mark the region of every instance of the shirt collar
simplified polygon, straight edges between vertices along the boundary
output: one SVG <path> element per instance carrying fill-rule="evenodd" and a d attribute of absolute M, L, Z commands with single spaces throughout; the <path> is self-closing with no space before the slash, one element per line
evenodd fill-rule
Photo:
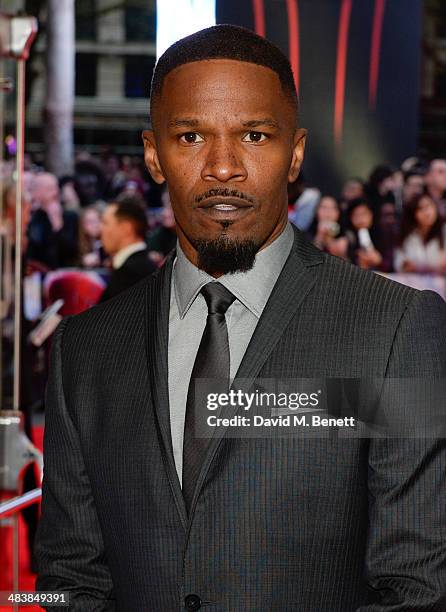
<path fill-rule="evenodd" d="M 250 271 L 224 275 L 217 279 L 223 285 L 235 295 L 238 300 L 258 318 L 260 317 L 278 277 L 289 254 L 294 240 L 294 234 L 291 224 L 288 222 L 283 232 L 267 247 L 257 253 L 253 267 Z M 184 317 L 201 289 L 205 284 L 217 280 L 211 276 L 191 263 L 182 250 L 177 240 L 176 255 L 174 263 L 173 274 L 174 287 L 180 318 Z"/>
<path fill-rule="evenodd" d="M 140 241 L 131 244 L 118 251 L 112 258 L 112 268 L 116 269 L 120 268 L 131 255 L 139 251 L 145 250 L 148 247 L 144 241 Z"/>

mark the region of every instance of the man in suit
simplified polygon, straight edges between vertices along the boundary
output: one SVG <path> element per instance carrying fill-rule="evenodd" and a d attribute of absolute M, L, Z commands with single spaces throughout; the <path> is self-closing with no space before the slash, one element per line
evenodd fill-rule
<path fill-rule="evenodd" d="M 39 589 L 69 591 L 72 610 L 135 612 L 213 611 L 394 612 L 445 610 L 446 592 L 445 441 L 421 436 L 343 436 L 335 429 L 322 436 L 233 436 L 224 426 L 215 430 L 212 438 L 194 435 L 194 422 L 200 423 L 195 383 L 211 378 L 219 389 L 255 389 L 258 380 L 441 377 L 446 373 L 446 305 L 436 293 L 408 288 L 318 250 L 287 219 L 287 182 L 296 180 L 303 157 L 305 133 L 297 124 L 297 96 L 288 60 L 271 43 L 240 27 L 217 26 L 189 36 L 170 47 L 159 60 L 152 80 L 151 105 L 152 130 L 144 133 L 146 163 L 155 181 L 168 184 L 178 232 L 178 246 L 161 269 L 114 300 L 62 321 L 55 336 L 47 394 L 42 515 L 38 539 Z M 245 409 L 226 405 L 222 417 L 238 416 Z"/>
<path fill-rule="evenodd" d="M 147 220 L 145 212 L 138 199 L 127 195 L 117 199 L 117 201 L 108 205 L 102 217 L 101 239 L 105 251 L 112 256 L 112 266 L 113 270 L 108 284 L 99 302 L 103 302 L 119 294 L 150 274 L 156 269 L 155 265 L 148 257 L 148 251 L 145 237 L 147 230 Z"/>

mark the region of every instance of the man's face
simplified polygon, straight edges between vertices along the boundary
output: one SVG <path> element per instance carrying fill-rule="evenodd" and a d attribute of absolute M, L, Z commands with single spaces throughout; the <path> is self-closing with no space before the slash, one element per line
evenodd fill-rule
<path fill-rule="evenodd" d="M 110 204 L 105 210 L 102 216 L 101 223 L 101 239 L 103 247 L 107 254 L 112 256 L 120 250 L 122 245 L 123 235 L 126 229 L 124 221 L 117 218 L 115 214 L 116 209 L 116 205 Z"/>
<path fill-rule="evenodd" d="M 60 194 L 58 182 L 56 177 L 49 173 L 41 173 L 43 174 L 36 175 L 31 185 L 32 198 L 34 202 L 44 208 L 49 204 L 55 201 L 59 201 Z"/>
<path fill-rule="evenodd" d="M 430 167 L 429 172 L 426 177 L 426 181 L 428 185 L 442 191 L 446 191 L 446 160 L 439 159 L 433 161 Z"/>
<path fill-rule="evenodd" d="M 303 159 L 305 130 L 297 130 L 292 104 L 283 92 L 278 76 L 268 68 L 245 62 L 218 59 L 189 63 L 177 68 L 167 75 L 154 117 L 154 132 L 144 132 L 146 163 L 154 179 L 160 183 L 167 181 L 181 247 L 190 260 L 197 265 L 197 247 L 200 241 L 214 241 L 223 240 L 232 244 L 252 240 L 259 249 L 268 245 L 281 233 L 287 223 L 287 182 L 296 180 Z"/>
<path fill-rule="evenodd" d="M 364 189 L 362 183 L 358 181 L 354 180 L 349 180 L 344 184 L 343 194 L 343 198 L 347 201 L 351 201 L 357 198 L 363 197 L 364 193 Z"/>
<path fill-rule="evenodd" d="M 408 177 L 404 185 L 403 196 L 405 201 L 407 202 L 411 200 L 415 197 L 423 193 L 424 185 L 424 178 L 420 175 L 413 175 Z"/>

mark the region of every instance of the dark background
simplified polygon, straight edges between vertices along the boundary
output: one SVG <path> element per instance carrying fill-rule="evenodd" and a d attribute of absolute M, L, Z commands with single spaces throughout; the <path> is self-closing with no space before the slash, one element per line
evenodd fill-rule
<path fill-rule="evenodd" d="M 334 109 L 338 32 L 342 0 L 299 0 L 294 2 L 299 14 L 300 79 L 301 123 L 309 131 L 304 172 L 307 182 L 316 184 L 325 191 L 338 192 L 342 180 L 353 175 L 366 177 L 374 165 L 381 163 L 399 165 L 403 159 L 416 153 L 418 143 L 422 24 L 422 0 L 387 0 L 383 17 L 376 110 L 369 109 L 369 74 L 372 33 L 376 0 L 353 0 L 348 40 L 345 95 L 344 124 L 341 143 L 336 146 L 334 132 Z M 256 5 L 263 6 L 266 36 L 289 56 L 288 4 L 287 0 L 264 0 Z M 217 22 L 238 24 L 255 30 L 254 9 L 255 3 L 232 0 L 220 0 L 217 5 Z"/>

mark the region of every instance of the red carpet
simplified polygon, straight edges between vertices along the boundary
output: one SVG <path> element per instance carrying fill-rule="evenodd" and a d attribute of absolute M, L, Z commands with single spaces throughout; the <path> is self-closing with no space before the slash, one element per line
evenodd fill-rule
<path fill-rule="evenodd" d="M 0 591 L 12 590 L 12 527 L 0 528 Z M 19 578 L 19 591 L 35 591 L 35 574 L 30 571 L 29 561 L 29 556 L 27 544 L 26 524 L 20 515 L 19 524 L 19 565 L 20 569 Z M 43 447 L 43 427 L 34 427 L 33 432 L 33 442 L 41 451 Z M 40 606 L 27 606 L 18 609 L 31 612 L 41 611 Z M 12 606 L 0 606 L 0 612 L 9 612 L 13 610 Z"/>

